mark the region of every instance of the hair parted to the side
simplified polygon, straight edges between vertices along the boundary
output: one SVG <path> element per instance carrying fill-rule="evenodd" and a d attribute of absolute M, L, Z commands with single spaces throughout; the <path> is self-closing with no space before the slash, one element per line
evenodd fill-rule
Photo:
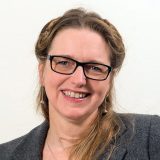
<path fill-rule="evenodd" d="M 102 19 L 99 15 L 94 12 L 88 12 L 82 8 L 78 8 L 76 9 L 72 9 L 66 12 L 62 16 L 52 20 L 45 25 L 40 34 L 35 48 L 35 53 L 39 63 L 45 63 L 48 51 L 50 47 L 52 41 L 58 32 L 66 28 L 79 28 L 77 29 L 86 28 L 96 32 L 100 34 L 109 46 L 111 50 L 111 57 L 110 55 L 111 66 L 113 69 L 112 73 L 112 77 L 111 88 L 108 95 L 105 98 L 103 102 L 99 108 L 99 113 L 97 117 L 88 130 L 81 138 L 73 148 L 70 157 L 71 160 L 74 157 L 75 160 L 91 160 L 95 159 L 101 155 L 105 148 L 110 149 L 110 154 L 112 153 L 113 149 L 113 145 L 109 145 L 115 140 L 116 136 L 120 129 L 119 122 L 116 115 L 113 110 L 113 100 L 114 78 L 115 74 L 119 71 L 122 65 L 125 55 L 125 48 L 121 36 L 115 27 L 106 19 Z M 40 107 L 46 120 L 49 120 L 48 101 L 47 94 L 46 96 L 45 88 L 41 85 L 37 98 L 37 106 Z M 105 115 L 103 111 L 107 109 L 107 113 Z M 107 156 L 109 160 L 110 155 Z M 43 103 L 40 101 L 43 100 Z"/>

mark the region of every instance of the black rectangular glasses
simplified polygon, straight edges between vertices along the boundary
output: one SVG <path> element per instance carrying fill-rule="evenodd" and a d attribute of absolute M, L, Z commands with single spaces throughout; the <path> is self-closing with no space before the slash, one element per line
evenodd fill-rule
<path fill-rule="evenodd" d="M 66 75 L 70 75 L 74 73 L 78 66 L 81 66 L 83 69 L 84 74 L 86 78 L 99 81 L 106 80 L 109 75 L 109 74 L 112 70 L 111 66 L 110 66 L 103 64 L 91 62 L 85 62 L 83 63 L 67 57 L 54 55 L 47 55 L 47 59 L 50 60 L 50 65 L 52 70 L 55 72 Z"/>

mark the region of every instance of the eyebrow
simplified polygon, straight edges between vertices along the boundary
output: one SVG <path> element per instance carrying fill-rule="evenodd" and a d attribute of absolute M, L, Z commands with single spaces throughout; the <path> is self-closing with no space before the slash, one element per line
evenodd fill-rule
<path fill-rule="evenodd" d="M 99 64 L 108 65 L 102 62 L 100 62 L 96 60 L 91 60 L 83 62 L 78 60 L 73 57 L 69 55 L 65 55 L 62 54 L 58 55 L 55 56 L 61 56 L 72 59 L 76 61 L 78 61 L 82 63 L 95 63 Z M 54 54 L 53 53 L 53 55 L 54 55 Z"/>

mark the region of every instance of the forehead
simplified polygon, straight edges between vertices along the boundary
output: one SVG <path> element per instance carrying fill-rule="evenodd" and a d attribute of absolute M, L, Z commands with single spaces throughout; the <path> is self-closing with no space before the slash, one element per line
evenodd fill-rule
<path fill-rule="evenodd" d="M 57 33 L 52 42 L 50 47 L 49 54 L 58 55 L 64 55 L 69 56 L 76 59 L 80 61 L 90 61 L 95 60 L 99 62 L 105 63 L 109 63 L 110 61 L 110 49 L 108 45 L 101 35 L 98 33 L 89 29 L 85 28 L 81 29 L 83 28 L 78 29 L 76 28 L 69 28 L 61 30 Z"/>

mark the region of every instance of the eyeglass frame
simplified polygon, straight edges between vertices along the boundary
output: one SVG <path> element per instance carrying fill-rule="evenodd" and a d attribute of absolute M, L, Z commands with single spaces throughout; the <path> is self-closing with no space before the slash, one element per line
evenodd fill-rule
<path fill-rule="evenodd" d="M 50 62 L 50 64 L 51 70 L 57 73 L 65 75 L 70 75 L 74 73 L 79 66 L 81 66 L 83 70 L 83 72 L 86 78 L 98 81 L 103 81 L 107 79 L 111 71 L 113 70 L 111 66 L 104 64 L 93 62 L 80 62 L 76 60 L 69 57 L 67 57 L 60 55 L 49 55 L 48 53 L 47 58 Z M 56 71 L 52 68 L 52 61 L 54 57 L 57 57 L 66 58 L 70 60 L 75 62 L 76 64 L 76 66 L 72 73 L 63 73 Z M 101 79 L 97 79 L 91 78 L 86 75 L 84 67 L 86 64 L 95 64 L 104 66 L 108 68 L 108 73 L 105 78 Z"/>

